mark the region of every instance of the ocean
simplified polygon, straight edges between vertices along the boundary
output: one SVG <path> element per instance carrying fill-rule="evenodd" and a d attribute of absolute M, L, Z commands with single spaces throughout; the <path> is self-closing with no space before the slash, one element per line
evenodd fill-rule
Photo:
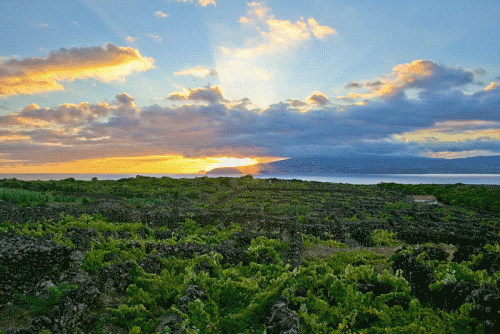
<path fill-rule="evenodd" d="M 453 184 L 457 183 L 470 184 L 489 184 L 500 185 L 500 174 L 337 174 L 325 175 L 255 175 L 254 178 L 262 179 L 273 178 L 288 180 L 297 179 L 307 181 L 314 181 L 335 183 L 356 184 L 377 184 L 383 182 L 391 182 L 405 184 Z M 0 174 L 0 178 L 15 178 L 19 180 L 60 180 L 68 178 L 89 181 L 95 176 L 100 180 L 117 180 L 123 178 L 135 177 L 139 175 L 155 177 L 159 178 L 165 176 L 173 178 L 193 178 L 205 176 L 200 174 Z M 223 176 L 236 177 L 240 177 L 240 175 L 205 175 L 209 177 L 219 177 Z"/>

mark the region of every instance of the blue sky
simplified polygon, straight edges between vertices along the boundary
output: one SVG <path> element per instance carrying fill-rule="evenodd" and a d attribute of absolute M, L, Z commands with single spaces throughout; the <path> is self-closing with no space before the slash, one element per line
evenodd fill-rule
<path fill-rule="evenodd" d="M 187 171 L 172 161 L 195 164 L 201 161 L 220 164 L 221 157 L 245 158 L 255 161 L 312 155 L 373 154 L 451 158 L 500 154 L 500 88 L 500 43 L 495 42 L 500 31 L 500 3 L 496 1 L 267 1 L 259 2 L 215 0 L 127 1 L 112 0 L 56 1 L 17 1 L 0 1 L 0 125 L 0 169 L 34 171 L 41 165 L 52 171 L 73 164 L 89 171 L 102 159 L 136 159 L 130 167 L 138 170 Z"/>

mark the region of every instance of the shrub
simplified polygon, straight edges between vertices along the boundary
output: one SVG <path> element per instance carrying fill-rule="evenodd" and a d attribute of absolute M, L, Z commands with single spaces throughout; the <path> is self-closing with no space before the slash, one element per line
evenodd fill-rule
<path fill-rule="evenodd" d="M 397 246 L 402 244 L 399 240 L 396 240 L 396 233 L 390 232 L 386 230 L 374 230 L 371 235 L 374 242 L 376 246 Z"/>

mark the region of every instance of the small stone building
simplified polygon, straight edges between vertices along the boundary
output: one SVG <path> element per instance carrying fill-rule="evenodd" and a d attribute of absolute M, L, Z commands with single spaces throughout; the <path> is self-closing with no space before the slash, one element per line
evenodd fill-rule
<path fill-rule="evenodd" d="M 413 204 L 411 203 L 430 204 L 432 205 L 439 204 L 435 196 L 426 196 L 414 195 L 410 195 L 412 196 L 407 196 L 406 201 L 408 203 Z"/>

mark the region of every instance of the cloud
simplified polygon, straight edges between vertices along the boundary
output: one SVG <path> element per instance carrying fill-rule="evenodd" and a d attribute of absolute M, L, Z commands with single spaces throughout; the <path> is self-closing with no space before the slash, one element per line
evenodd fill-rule
<path fill-rule="evenodd" d="M 495 90 L 498 89 L 499 85 L 499 84 L 493 81 L 488 85 L 488 86 L 484 88 L 484 92 L 485 91 Z"/>
<path fill-rule="evenodd" d="M 352 81 L 344 85 L 344 87 L 349 89 L 350 88 L 360 88 L 364 87 L 364 85 L 360 83 L 355 81 Z"/>
<path fill-rule="evenodd" d="M 183 92 L 175 92 L 170 94 L 167 99 L 173 101 L 182 101 L 184 100 L 210 102 L 211 104 L 222 101 L 224 100 L 221 89 L 218 85 L 214 86 L 201 87 L 194 89 L 189 89 L 183 88 Z"/>
<path fill-rule="evenodd" d="M 252 27 L 259 33 L 261 42 L 256 45 L 249 47 L 230 49 L 222 46 L 221 50 L 226 54 L 231 54 L 237 58 L 253 58 L 267 53 L 284 50 L 290 46 L 295 45 L 311 38 L 311 33 L 318 39 L 322 39 L 327 35 L 336 34 L 335 29 L 327 26 L 322 26 L 313 18 L 309 18 L 306 23 L 303 17 L 295 22 L 288 20 L 277 19 L 271 14 L 271 10 L 262 3 L 256 2 L 249 2 L 248 7 L 247 16 L 240 17 L 239 23 Z M 255 43 L 254 38 L 248 40 L 246 44 Z"/>
<path fill-rule="evenodd" d="M 135 98 L 132 97 L 126 93 L 124 93 L 116 95 L 116 100 L 122 105 L 129 108 L 135 108 L 136 106 L 134 102 Z"/>
<path fill-rule="evenodd" d="M 467 150 L 463 151 L 456 151 L 458 152 L 450 151 L 441 151 L 437 152 L 431 151 L 425 152 L 422 156 L 433 158 L 448 159 L 467 158 L 481 156 L 496 156 L 500 155 L 499 151 L 497 153 L 487 150 Z"/>
<path fill-rule="evenodd" d="M 486 75 L 486 71 L 483 69 L 479 67 L 471 71 L 474 75 Z"/>
<path fill-rule="evenodd" d="M 33 103 L 29 105 L 22 109 L 22 111 L 24 111 L 37 110 L 41 108 L 35 103 Z"/>
<path fill-rule="evenodd" d="M 143 57 L 138 50 L 128 47 L 119 47 L 109 43 L 104 47 L 87 47 L 79 48 L 75 47 L 68 49 L 62 48 L 58 51 L 52 51 L 47 58 L 26 58 L 21 60 L 11 59 L 0 64 L 0 96 L 5 96 L 23 94 L 32 94 L 65 89 L 60 82 L 78 79 L 94 78 L 107 82 L 113 80 L 124 80 L 124 77 L 135 71 L 145 71 L 153 68 L 154 59 Z"/>
<path fill-rule="evenodd" d="M 162 38 L 158 35 L 154 35 L 154 34 L 149 33 L 146 35 L 154 41 L 160 43 L 162 42 Z"/>
<path fill-rule="evenodd" d="M 419 100 L 405 99 L 383 99 L 372 101 L 366 105 L 336 106 L 322 92 L 315 92 L 303 99 L 292 99 L 262 108 L 256 106 L 247 98 L 228 102 L 219 86 L 200 87 L 191 89 L 184 88 L 169 95 L 168 100 L 183 102 L 168 107 L 152 106 L 137 108 L 133 97 L 126 93 L 117 94 L 115 103 L 98 103 L 62 104 L 53 108 L 41 108 L 31 105 L 16 113 L 0 117 L 0 154 L 3 160 L 27 160 L 21 164 L 60 163 L 77 159 L 87 159 L 163 155 L 179 155 L 190 158 L 213 156 L 247 157 L 251 156 L 286 157 L 301 157 L 325 155 L 378 155 L 454 157 L 477 155 L 490 155 L 500 153 L 500 90 L 482 91 L 467 95 L 450 84 L 448 89 L 426 91 Z"/>
<path fill-rule="evenodd" d="M 388 98 L 401 98 L 406 89 L 413 88 L 424 90 L 442 91 L 472 83 L 474 74 L 470 71 L 466 71 L 459 68 L 453 68 L 441 65 L 429 60 L 416 60 L 410 63 L 400 64 L 394 67 L 391 73 L 374 81 L 366 81 L 363 86 L 370 90 L 366 93 L 355 93 L 351 92 L 344 96 L 338 96 L 339 100 L 347 98 L 351 99 L 358 98 L 369 99 L 377 97 Z M 352 88 L 359 88 L 357 86 Z"/>
<path fill-rule="evenodd" d="M 297 99 L 290 99 L 285 101 L 291 109 L 292 108 L 298 110 L 303 113 L 308 112 L 313 109 L 318 109 L 323 107 L 329 104 L 329 100 L 322 92 L 316 91 L 305 99 L 303 102 Z"/>
<path fill-rule="evenodd" d="M 174 72 L 175 77 L 176 76 L 185 75 L 190 75 L 198 77 L 203 78 L 210 75 L 211 76 L 218 76 L 219 74 L 217 70 L 216 69 L 212 69 L 204 68 L 199 66 L 197 67 L 188 69 L 176 72 Z"/>
<path fill-rule="evenodd" d="M 328 98 L 322 93 L 318 91 L 315 91 L 311 96 L 307 97 L 306 101 L 311 104 L 319 106 L 323 106 L 327 104 L 328 102 Z"/>
<path fill-rule="evenodd" d="M 21 135 L 0 135 L 0 142 L 19 141 L 26 141 L 30 140 L 30 138 L 29 136 Z"/>
<path fill-rule="evenodd" d="M 169 14 L 165 13 L 161 11 L 156 11 L 154 15 L 156 17 L 161 18 L 165 18 L 169 17 Z"/>
<path fill-rule="evenodd" d="M 327 26 L 323 26 L 319 25 L 315 19 L 311 18 L 309 18 L 307 22 L 311 30 L 316 38 L 321 39 L 325 36 L 331 34 L 337 34 L 336 30 L 332 28 Z"/>
<path fill-rule="evenodd" d="M 304 102 L 297 99 L 292 99 L 284 101 L 286 102 L 293 108 L 298 108 L 307 106 L 307 103 Z"/>
<path fill-rule="evenodd" d="M 204 7 L 210 5 L 216 5 L 216 1 L 214 0 L 197 0 L 197 1 L 200 5 Z M 177 0 L 177 2 L 193 2 L 193 0 Z"/>
<path fill-rule="evenodd" d="M 112 109 L 105 103 L 99 103 L 91 106 L 88 102 L 83 102 L 78 105 L 67 103 L 62 104 L 56 108 L 47 108 L 43 109 L 37 108 L 32 104 L 22 110 L 21 112 L 5 116 L 0 116 L 0 128 L 5 130 L 15 128 L 22 128 L 26 129 L 30 128 L 55 128 L 65 125 L 77 126 L 95 121 L 97 119 L 110 115 Z"/>
<path fill-rule="evenodd" d="M 127 36 L 125 39 L 126 42 L 128 43 L 132 43 L 138 41 L 138 37 Z"/>
<path fill-rule="evenodd" d="M 486 120 L 479 120 L 450 120 L 442 122 L 435 122 L 433 126 L 393 135 L 391 136 L 394 141 L 410 145 L 420 151 L 422 156 L 448 158 L 459 158 L 486 155 L 496 155 L 500 154 L 500 121 Z"/>

